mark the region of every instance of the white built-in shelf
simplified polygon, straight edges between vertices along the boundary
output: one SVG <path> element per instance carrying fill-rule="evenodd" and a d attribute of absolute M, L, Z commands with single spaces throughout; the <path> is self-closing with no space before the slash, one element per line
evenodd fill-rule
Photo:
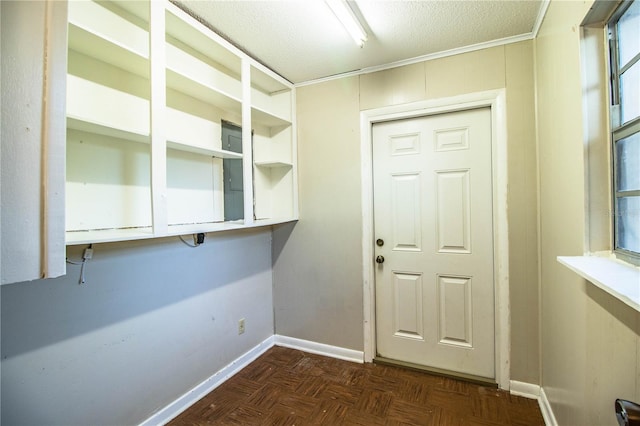
<path fill-rule="evenodd" d="M 94 2 L 88 1 L 71 1 L 69 5 L 69 29 L 68 37 L 69 49 L 136 74 L 148 78 L 149 74 L 149 32 L 129 21 L 117 13 Z"/>
<path fill-rule="evenodd" d="M 96 129 L 103 128 L 111 128 L 121 134 L 132 134 L 133 139 L 137 140 L 140 135 L 149 136 L 149 101 L 129 93 L 99 84 L 89 80 L 72 75 L 67 76 L 67 117 L 88 124 L 96 124 Z"/>
<path fill-rule="evenodd" d="M 287 126 L 291 125 L 290 119 L 285 117 L 276 115 L 276 114 L 269 111 L 252 106 L 251 111 L 252 116 L 252 120 L 254 123 L 258 123 L 268 127 L 276 127 Z"/>
<path fill-rule="evenodd" d="M 190 96 L 194 98 L 215 106 L 223 110 L 237 114 L 241 114 L 241 98 L 218 89 L 201 81 L 194 80 L 169 68 L 167 70 L 167 87 Z"/>
<path fill-rule="evenodd" d="M 149 135 L 134 133 L 119 129 L 81 120 L 68 116 L 67 119 L 67 128 L 110 137 L 118 139 L 148 144 L 151 141 Z M 167 141 L 167 148 L 184 151 L 206 156 L 225 159 L 242 159 L 243 154 L 221 149 L 211 148 L 206 148 L 184 144 L 179 142 Z M 277 167 L 275 166 L 266 166 L 269 167 Z"/>
<path fill-rule="evenodd" d="M 101 4 L 108 7 L 109 3 L 113 3 L 115 7 L 121 10 L 126 11 L 131 19 L 136 18 L 139 23 L 139 26 L 144 26 L 142 27 L 148 28 L 149 16 L 149 9 L 148 4 L 144 1 L 118 0 L 112 0 L 108 3 L 102 2 Z"/>
<path fill-rule="evenodd" d="M 125 47 L 115 44 L 92 33 L 74 25 L 69 25 L 69 48 L 72 50 L 93 58 L 102 62 L 108 63 L 137 75 L 148 78 L 149 74 L 149 63 L 146 56 L 142 56 L 137 52 L 130 50 Z"/>
<path fill-rule="evenodd" d="M 241 75 L 241 58 L 231 44 L 222 39 L 195 19 L 186 14 L 175 5 L 170 3 L 166 3 L 166 33 L 168 39 L 178 40 L 194 51 L 201 52 L 203 56 L 210 58 L 221 67 L 226 68 L 233 75 Z"/>
<path fill-rule="evenodd" d="M 166 115 L 166 132 L 167 146 L 171 148 L 214 157 L 223 158 L 242 158 L 243 155 L 221 149 L 220 125 L 211 121 L 183 111 L 167 107 L 165 111 Z"/>
<path fill-rule="evenodd" d="M 69 2 L 67 100 L 67 244 L 86 244 L 213 232 L 272 225 L 297 218 L 294 107 L 295 90 L 292 84 L 255 61 L 169 1 L 96 0 Z M 234 184 L 230 167 L 240 164 L 223 160 L 243 160 L 243 185 L 232 190 L 242 193 L 245 201 L 243 220 L 224 221 L 224 217 L 239 217 L 226 211 L 225 204 L 237 201 L 224 193 L 225 186 Z M 244 154 L 222 149 L 223 121 L 241 125 Z M 249 141 L 249 134 L 254 134 L 252 148 Z"/>
<path fill-rule="evenodd" d="M 123 140 L 150 144 L 150 137 L 148 133 L 144 134 L 123 130 L 108 126 L 104 126 L 94 122 L 85 121 L 81 119 L 77 119 L 68 115 L 67 118 L 67 128 L 110 137 Z"/>
<path fill-rule="evenodd" d="M 245 228 L 246 226 L 244 221 L 241 220 L 237 221 L 215 222 L 191 224 L 169 225 L 168 232 L 168 236 L 177 235 L 185 235 L 199 233 L 215 232 L 240 229 Z"/>
<path fill-rule="evenodd" d="M 278 127 L 290 125 L 292 121 L 292 104 L 291 87 L 284 82 L 280 77 L 266 74 L 265 72 L 257 67 L 251 67 L 250 71 L 251 79 L 251 93 L 252 121 L 270 127 Z"/>
<path fill-rule="evenodd" d="M 291 91 L 291 85 L 286 82 L 283 78 L 272 73 L 267 74 L 260 66 L 252 66 L 250 71 L 251 73 L 251 85 L 254 89 L 265 93 L 272 94 Z"/>
<path fill-rule="evenodd" d="M 253 163 L 258 167 L 271 168 L 279 168 L 283 167 L 286 168 L 290 168 L 293 166 L 291 163 L 278 161 L 257 161 Z"/>
<path fill-rule="evenodd" d="M 266 219 L 255 219 L 253 226 L 256 227 L 271 226 L 286 223 L 296 222 L 298 219 L 294 218 L 291 216 L 282 217 L 278 217 Z"/>
<path fill-rule="evenodd" d="M 225 73 L 167 42 L 166 46 L 167 62 L 167 87 L 213 105 L 224 110 L 239 114 L 241 113 L 242 95 L 241 82 L 233 76 Z"/>
<path fill-rule="evenodd" d="M 66 245 L 82 245 L 100 242 L 111 242 L 124 241 L 154 238 L 151 227 L 145 228 L 119 229 L 66 232 Z M 283 218 L 263 219 L 256 220 L 252 223 L 248 224 L 243 221 L 217 222 L 196 224 L 176 225 L 169 225 L 167 236 L 189 235 L 199 233 L 227 231 L 250 228 L 255 228 L 268 226 L 297 221 L 290 217 L 281 217 Z"/>
<path fill-rule="evenodd" d="M 135 240 L 152 238 L 154 235 L 151 227 L 146 227 L 142 228 L 109 229 L 101 230 L 75 231 L 66 231 L 66 245 L 73 245 L 90 244 L 98 242 L 111 242 Z"/>
<path fill-rule="evenodd" d="M 590 256 L 558 256 L 557 261 L 590 282 L 636 310 L 640 312 L 640 268 L 632 266 L 620 261 L 606 257 Z"/>
<path fill-rule="evenodd" d="M 193 153 L 201 155 L 224 159 L 243 159 L 243 154 L 220 149 L 215 149 L 213 148 L 209 149 L 170 141 L 166 141 L 167 148 L 179 150 Z"/>
<path fill-rule="evenodd" d="M 253 141 L 254 169 L 254 213 L 256 221 L 262 223 L 281 222 L 287 218 L 296 217 L 296 199 L 295 168 L 291 159 L 295 160 L 293 121 L 293 92 L 291 86 L 280 77 L 266 72 L 259 65 L 250 67 L 251 85 L 251 120 L 255 130 Z"/>

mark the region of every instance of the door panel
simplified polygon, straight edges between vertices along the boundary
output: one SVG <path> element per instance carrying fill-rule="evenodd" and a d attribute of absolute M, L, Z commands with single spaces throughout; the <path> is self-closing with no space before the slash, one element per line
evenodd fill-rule
<path fill-rule="evenodd" d="M 399 337 L 423 340 L 423 328 L 424 324 L 423 317 L 422 277 L 420 274 L 400 273 L 394 273 L 394 334 Z"/>
<path fill-rule="evenodd" d="M 438 276 L 439 324 L 439 342 L 454 345 L 468 347 L 472 347 L 472 316 L 471 307 L 472 279 L 469 277 Z"/>
<path fill-rule="evenodd" d="M 377 354 L 382 357 L 489 378 L 495 378 L 494 341 L 494 295 L 491 148 L 491 117 L 489 108 L 472 110 L 373 124 L 374 211 L 375 238 L 385 240 L 384 245 L 375 247 L 376 256 L 384 256 L 384 262 L 376 265 L 376 294 Z"/>
<path fill-rule="evenodd" d="M 438 253 L 470 253 L 470 223 L 469 170 L 456 170 L 436 172 L 437 213 Z"/>
<path fill-rule="evenodd" d="M 412 173 L 410 174 L 396 174 L 391 176 L 392 182 L 392 203 L 391 207 L 392 211 L 393 231 L 393 249 L 397 251 L 420 251 L 422 234 L 420 213 L 421 185 L 420 174 Z"/>

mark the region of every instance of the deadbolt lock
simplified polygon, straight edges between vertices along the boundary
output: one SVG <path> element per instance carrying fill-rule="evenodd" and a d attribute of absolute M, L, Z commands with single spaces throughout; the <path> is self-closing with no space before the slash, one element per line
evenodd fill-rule
<path fill-rule="evenodd" d="M 377 239 L 376 241 L 376 245 L 380 247 L 382 247 L 384 245 L 384 241 L 381 239 Z"/>

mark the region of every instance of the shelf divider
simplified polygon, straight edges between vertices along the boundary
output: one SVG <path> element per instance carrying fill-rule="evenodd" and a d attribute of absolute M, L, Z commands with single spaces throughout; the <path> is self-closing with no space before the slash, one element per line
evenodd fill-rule
<path fill-rule="evenodd" d="M 164 2 L 150 1 L 150 28 L 149 35 L 150 57 L 151 109 L 151 189 L 153 234 L 159 236 L 166 235 L 168 230 L 167 179 L 166 138 L 166 77 L 165 20 L 165 7 Z"/>

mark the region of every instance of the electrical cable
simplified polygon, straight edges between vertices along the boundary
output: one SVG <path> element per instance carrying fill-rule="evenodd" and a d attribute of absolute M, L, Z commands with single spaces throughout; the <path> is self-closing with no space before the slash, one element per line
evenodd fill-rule
<path fill-rule="evenodd" d="M 199 246 L 196 244 L 191 244 L 185 240 L 182 236 L 178 236 L 181 241 L 186 245 L 189 247 L 193 248 L 197 248 Z"/>
<path fill-rule="evenodd" d="M 66 258 L 66 263 L 78 266 L 80 266 L 80 275 L 79 279 L 78 284 L 83 284 L 86 282 L 85 277 L 85 270 L 86 262 L 91 259 L 93 255 L 93 249 L 91 243 L 88 248 L 85 249 L 83 253 L 83 257 L 81 261 L 73 261 Z"/>
<path fill-rule="evenodd" d="M 83 260 L 80 270 L 80 275 L 79 284 L 84 284 L 85 282 L 85 270 L 86 260 Z"/>

